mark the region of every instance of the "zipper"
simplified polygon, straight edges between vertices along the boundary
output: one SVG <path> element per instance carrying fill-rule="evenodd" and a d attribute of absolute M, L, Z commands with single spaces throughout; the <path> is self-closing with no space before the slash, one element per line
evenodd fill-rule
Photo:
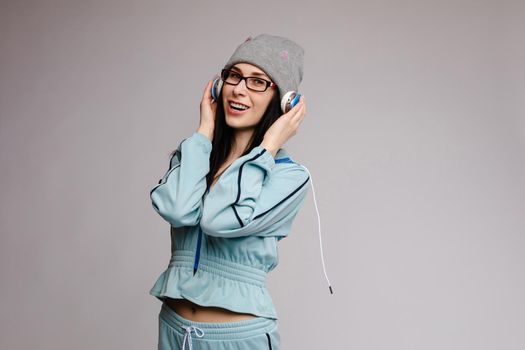
<path fill-rule="evenodd" d="M 197 241 L 196 251 L 195 256 L 193 270 L 193 275 L 195 275 L 198 269 L 200 257 L 202 243 L 202 239 L 203 233 L 199 223 L 199 231 Z M 206 192 L 206 194 L 209 193 L 209 187 L 208 185 Z"/>
<path fill-rule="evenodd" d="M 200 258 L 200 253 L 202 242 L 202 231 L 199 225 L 199 231 L 198 236 L 197 245 L 194 263 L 193 271 L 193 275 L 195 275 L 198 269 L 199 262 Z"/>

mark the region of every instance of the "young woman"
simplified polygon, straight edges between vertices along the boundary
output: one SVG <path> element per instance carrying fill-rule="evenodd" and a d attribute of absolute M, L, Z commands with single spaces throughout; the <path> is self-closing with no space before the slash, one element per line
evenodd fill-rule
<path fill-rule="evenodd" d="M 158 349 L 278 349 L 280 340 L 277 324 L 277 315 L 266 286 L 266 276 L 278 263 L 277 242 L 290 232 L 293 221 L 307 194 L 309 177 L 307 171 L 290 156 L 282 146 L 296 133 L 306 113 L 304 97 L 292 108 L 284 112 L 281 103 L 288 91 L 297 91 L 302 78 L 304 50 L 290 39 L 263 34 L 249 39 L 237 47 L 221 73 L 222 85 L 215 102 L 211 93 L 213 79 L 207 83 L 200 105 L 200 125 L 193 135 L 183 140 L 172 154 L 168 171 L 150 193 L 154 209 L 171 225 L 172 257 L 168 267 L 157 280 L 150 293 L 163 301 L 159 317 Z"/>

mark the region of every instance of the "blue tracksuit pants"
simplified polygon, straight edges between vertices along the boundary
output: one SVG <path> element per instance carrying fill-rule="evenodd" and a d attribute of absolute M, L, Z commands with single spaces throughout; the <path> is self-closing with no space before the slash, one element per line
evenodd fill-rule
<path fill-rule="evenodd" d="M 159 327 L 158 350 L 244 350 L 248 349 L 253 350 L 278 350 L 280 339 L 277 326 L 277 320 L 268 318 L 260 317 L 252 319 L 233 322 L 195 322 L 182 317 L 163 302 L 159 316 Z"/>

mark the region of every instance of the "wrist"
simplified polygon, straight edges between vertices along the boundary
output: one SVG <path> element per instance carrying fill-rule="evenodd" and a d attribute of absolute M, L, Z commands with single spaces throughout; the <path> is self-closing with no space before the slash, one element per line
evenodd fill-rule
<path fill-rule="evenodd" d="M 259 147 L 261 147 L 265 148 L 267 151 L 271 153 L 274 159 L 279 148 L 278 146 L 274 145 L 266 140 L 263 140 Z"/>
<path fill-rule="evenodd" d="M 202 134 L 208 138 L 211 142 L 213 139 L 213 130 L 211 130 L 211 131 L 201 127 L 199 127 L 196 131 Z"/>

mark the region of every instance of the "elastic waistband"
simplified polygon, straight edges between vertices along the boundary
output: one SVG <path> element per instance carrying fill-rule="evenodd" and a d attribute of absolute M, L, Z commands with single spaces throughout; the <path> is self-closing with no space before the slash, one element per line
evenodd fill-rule
<path fill-rule="evenodd" d="M 191 326 L 198 328 L 204 334 L 202 339 L 212 339 L 223 340 L 228 339 L 230 340 L 246 338 L 273 331 L 277 324 L 277 320 L 261 317 L 233 322 L 195 322 L 187 319 L 178 314 L 172 309 L 163 302 L 159 316 L 172 328 L 178 333 L 183 335 L 186 331 L 184 329 Z"/>
<path fill-rule="evenodd" d="M 263 270 L 216 257 L 206 256 L 201 255 L 199 265 L 199 269 L 205 271 L 227 278 L 253 284 L 260 286 L 266 286 L 266 281 L 267 273 Z M 169 265 L 170 267 L 179 266 L 189 268 L 193 268 L 194 256 L 195 252 L 187 250 L 175 250 L 171 258 Z"/>

